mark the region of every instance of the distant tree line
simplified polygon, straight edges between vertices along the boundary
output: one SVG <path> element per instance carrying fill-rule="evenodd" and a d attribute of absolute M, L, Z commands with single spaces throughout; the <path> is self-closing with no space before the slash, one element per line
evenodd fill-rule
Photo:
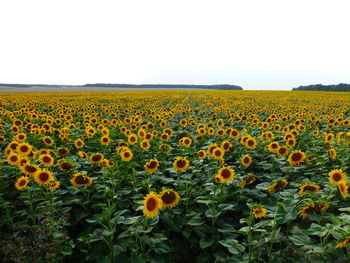
<path fill-rule="evenodd" d="M 300 86 L 291 90 L 295 91 L 340 91 L 344 92 L 346 91 L 350 91 L 350 84 L 340 83 L 341 84 L 333 85 L 325 85 L 319 84 L 304 86 Z"/>
<path fill-rule="evenodd" d="M 59 85 L 37 84 L 4 84 L 0 83 L 0 86 L 7 87 L 19 88 L 42 87 L 46 88 L 55 87 L 86 87 L 121 88 L 142 88 L 177 89 L 204 89 L 227 90 L 243 90 L 243 88 L 239 86 L 235 85 L 226 84 L 208 85 L 201 85 L 179 84 L 139 84 L 141 85 L 133 84 L 120 84 L 98 83 L 94 84 L 76 85 Z"/>
<path fill-rule="evenodd" d="M 115 84 L 101 83 L 97 83 L 95 84 L 87 84 L 83 86 L 88 87 L 95 87 L 126 88 L 154 88 L 175 89 L 179 89 L 177 88 L 186 89 L 208 89 L 227 90 L 243 90 L 242 87 L 234 85 L 225 84 L 209 85 L 201 85 L 179 84 L 142 84 L 138 85 L 134 84 Z"/>

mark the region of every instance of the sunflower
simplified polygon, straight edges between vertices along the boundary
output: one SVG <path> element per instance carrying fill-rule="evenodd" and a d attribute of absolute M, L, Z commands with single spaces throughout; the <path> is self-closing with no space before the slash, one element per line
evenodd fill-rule
<path fill-rule="evenodd" d="M 278 151 L 280 147 L 278 143 L 279 142 L 272 142 L 268 145 L 268 149 L 273 152 L 277 152 Z"/>
<path fill-rule="evenodd" d="M 128 136 L 128 143 L 132 145 L 136 143 L 137 143 L 138 139 L 136 134 L 132 134 Z"/>
<path fill-rule="evenodd" d="M 61 159 L 58 161 L 59 167 L 59 169 L 62 171 L 66 171 L 73 170 L 74 168 L 73 164 L 68 161 L 65 159 Z"/>
<path fill-rule="evenodd" d="M 159 208 L 163 207 L 162 206 L 162 201 L 154 192 L 150 192 L 147 196 L 144 197 L 143 206 L 143 214 L 148 218 L 154 218 L 159 212 Z"/>
<path fill-rule="evenodd" d="M 52 172 L 47 170 L 39 170 L 35 173 L 34 178 L 35 180 L 38 184 L 43 185 L 47 185 L 52 181 L 54 181 L 54 177 L 52 176 Z"/>
<path fill-rule="evenodd" d="M 228 152 L 232 147 L 232 146 L 231 142 L 230 142 L 226 140 L 227 141 L 223 141 L 221 145 L 221 148 L 226 152 Z"/>
<path fill-rule="evenodd" d="M 144 169 L 148 171 L 151 175 L 152 174 L 158 170 L 159 165 L 160 165 L 158 160 L 154 159 L 152 159 L 144 165 Z"/>
<path fill-rule="evenodd" d="M 278 180 L 269 186 L 267 189 L 269 192 L 275 192 L 281 190 L 282 190 L 288 185 L 288 181 L 285 179 L 281 179 L 279 180 Z"/>
<path fill-rule="evenodd" d="M 211 135 L 213 135 L 215 132 L 214 128 L 210 127 L 208 130 L 208 134 Z"/>
<path fill-rule="evenodd" d="M 144 150 L 148 150 L 151 146 L 149 141 L 147 140 L 142 140 L 140 143 L 140 147 Z"/>
<path fill-rule="evenodd" d="M 93 164 L 97 164 L 102 162 L 104 158 L 104 155 L 100 153 L 95 153 L 91 155 L 90 154 L 89 161 Z"/>
<path fill-rule="evenodd" d="M 239 131 L 236 129 L 232 129 L 230 133 L 230 137 L 233 139 L 235 139 L 239 137 Z"/>
<path fill-rule="evenodd" d="M 219 169 L 217 176 L 221 177 L 220 178 L 220 183 L 227 183 L 231 182 L 234 178 L 235 176 L 235 172 L 232 168 L 228 167 L 223 167 Z"/>
<path fill-rule="evenodd" d="M 329 154 L 330 158 L 335 159 L 337 155 L 336 150 L 332 148 L 333 149 L 329 149 Z"/>
<path fill-rule="evenodd" d="M 88 155 L 83 151 L 79 151 L 78 154 L 79 158 L 83 159 L 87 159 L 88 157 Z"/>
<path fill-rule="evenodd" d="M 122 161 L 130 161 L 132 159 L 133 155 L 133 154 L 130 149 L 126 148 L 128 149 L 124 150 L 120 153 L 120 155 L 122 159 Z"/>
<path fill-rule="evenodd" d="M 187 120 L 185 119 L 181 119 L 183 120 L 180 120 L 179 124 L 183 127 L 186 127 L 187 125 Z"/>
<path fill-rule="evenodd" d="M 111 168 L 112 167 L 115 165 L 114 161 L 110 160 L 108 160 L 107 163 L 107 167 Z"/>
<path fill-rule="evenodd" d="M 20 190 L 24 190 L 27 186 L 29 179 L 27 176 L 22 176 L 18 178 L 15 184 L 16 189 Z"/>
<path fill-rule="evenodd" d="M 325 142 L 328 144 L 332 144 L 334 139 L 334 134 L 332 133 L 328 133 L 330 134 L 325 134 Z"/>
<path fill-rule="evenodd" d="M 100 139 L 101 146 L 102 145 L 108 145 L 111 141 L 111 139 L 107 136 L 102 136 Z"/>
<path fill-rule="evenodd" d="M 7 156 L 7 160 L 9 164 L 13 166 L 18 165 L 18 160 L 19 162 L 20 157 L 19 155 L 13 152 L 12 152 Z"/>
<path fill-rule="evenodd" d="M 169 140 L 170 137 L 169 134 L 165 133 L 162 133 L 160 137 L 161 139 L 161 140 L 165 141 Z"/>
<path fill-rule="evenodd" d="M 252 209 L 252 212 L 255 218 L 261 218 L 266 216 L 267 211 L 266 209 L 262 207 L 260 207 Z"/>
<path fill-rule="evenodd" d="M 215 143 L 212 144 L 211 143 L 207 151 L 209 156 L 213 156 L 213 153 L 216 148 L 218 148 L 218 145 Z"/>
<path fill-rule="evenodd" d="M 349 242 L 350 244 L 350 235 L 348 236 L 346 236 L 343 240 L 343 241 L 337 243 L 335 247 L 336 248 L 341 248 L 345 247 Z"/>
<path fill-rule="evenodd" d="M 314 212 L 315 212 L 315 208 L 313 203 L 310 203 L 308 204 L 302 208 L 300 213 L 303 218 L 305 218 L 310 214 Z"/>
<path fill-rule="evenodd" d="M 20 167 L 20 169 L 24 174 L 34 176 L 36 172 L 40 170 L 39 166 L 35 165 L 31 165 L 29 162 L 27 163 L 23 166 Z"/>
<path fill-rule="evenodd" d="M 27 156 L 31 153 L 32 149 L 32 146 L 27 143 L 21 143 L 17 146 L 17 150 L 20 155 Z"/>
<path fill-rule="evenodd" d="M 47 136 L 46 136 L 42 138 L 43 141 L 46 146 L 50 146 L 53 145 L 54 142 L 51 137 Z"/>
<path fill-rule="evenodd" d="M 168 144 L 161 144 L 160 143 L 159 148 L 163 153 L 170 153 L 172 151 L 172 147 Z"/>
<path fill-rule="evenodd" d="M 249 167 L 251 165 L 252 161 L 252 157 L 251 157 L 247 154 L 243 156 L 241 160 L 242 165 L 246 166 L 244 167 Z"/>
<path fill-rule="evenodd" d="M 175 191 L 170 189 L 164 189 L 160 194 L 159 192 L 159 197 L 162 201 L 162 206 L 169 208 L 176 206 L 180 199 L 180 198 L 179 194 Z"/>
<path fill-rule="evenodd" d="M 62 157 L 66 156 L 69 152 L 69 149 L 66 147 L 61 147 L 57 148 L 57 150 L 58 154 Z"/>
<path fill-rule="evenodd" d="M 224 129 L 220 129 L 216 131 L 216 135 L 218 136 L 222 136 L 225 135 L 225 130 Z"/>
<path fill-rule="evenodd" d="M 204 135 L 206 134 L 206 129 L 203 127 L 201 127 L 197 129 L 198 134 L 203 136 Z"/>
<path fill-rule="evenodd" d="M 312 213 L 323 212 L 329 208 L 329 204 L 325 202 L 321 202 L 319 201 L 317 202 L 311 202 L 307 204 L 307 205 L 302 208 L 300 213 L 303 218 L 305 218 L 310 214 Z"/>
<path fill-rule="evenodd" d="M 182 146 L 187 147 L 191 146 L 192 142 L 192 139 L 188 137 L 184 137 L 179 140 L 179 144 Z"/>
<path fill-rule="evenodd" d="M 14 137 L 14 139 L 15 141 L 20 142 L 24 142 L 26 140 L 27 136 L 25 133 L 20 133 L 18 134 Z"/>
<path fill-rule="evenodd" d="M 29 163 L 29 159 L 26 157 L 21 156 L 18 161 L 18 165 L 20 168 L 24 166 Z"/>
<path fill-rule="evenodd" d="M 348 189 L 349 187 L 345 181 L 341 181 L 338 183 L 338 187 L 339 191 L 344 199 L 348 196 Z"/>
<path fill-rule="evenodd" d="M 175 161 L 173 163 L 173 167 L 178 171 L 182 172 L 187 170 L 189 166 L 189 161 L 185 158 L 187 157 L 177 157 Z"/>
<path fill-rule="evenodd" d="M 288 137 L 286 139 L 286 143 L 287 147 L 291 148 L 295 146 L 296 144 L 296 140 L 292 134 L 288 134 L 284 137 Z"/>
<path fill-rule="evenodd" d="M 288 150 L 287 147 L 283 146 L 279 147 L 279 148 L 277 152 L 278 156 L 285 156 L 288 154 Z"/>
<path fill-rule="evenodd" d="M 206 152 L 204 150 L 201 150 L 197 151 L 197 153 L 200 159 L 204 159 L 206 156 Z"/>
<path fill-rule="evenodd" d="M 84 147 L 84 141 L 81 139 L 76 139 L 74 142 L 74 144 L 75 148 L 79 149 Z"/>
<path fill-rule="evenodd" d="M 40 155 L 38 159 L 41 164 L 47 167 L 49 167 L 53 165 L 54 163 L 54 158 L 48 154 L 42 154 L 44 155 Z"/>
<path fill-rule="evenodd" d="M 305 192 L 309 191 L 313 193 L 316 193 L 320 191 L 320 186 L 315 183 L 311 182 L 312 183 L 306 183 L 302 184 L 299 188 L 299 193 L 298 191 L 299 196 L 305 196 L 308 194 Z"/>
<path fill-rule="evenodd" d="M 137 133 L 140 138 L 144 138 L 146 134 L 146 130 L 141 128 L 140 128 Z"/>
<path fill-rule="evenodd" d="M 214 159 L 223 159 L 224 153 L 224 152 L 221 148 L 217 147 L 213 150 L 213 154 L 212 155 Z"/>
<path fill-rule="evenodd" d="M 153 137 L 152 133 L 146 133 L 145 137 L 143 138 L 150 141 Z"/>
<path fill-rule="evenodd" d="M 57 181 L 53 180 L 55 181 L 50 181 L 49 186 L 50 189 L 52 190 L 56 189 L 60 187 L 60 183 L 61 182 Z"/>
<path fill-rule="evenodd" d="M 289 164 L 293 166 L 297 166 L 303 163 L 306 157 L 305 153 L 301 151 L 297 150 L 295 150 L 289 155 L 288 160 Z"/>
<path fill-rule="evenodd" d="M 6 138 L 4 136 L 0 136 L 0 144 L 4 144 L 2 143 L 6 142 Z"/>
<path fill-rule="evenodd" d="M 246 175 L 240 183 L 240 185 L 239 183 L 240 188 L 244 188 L 249 184 L 257 180 L 256 179 L 256 178 L 254 174 L 250 174 Z"/>
<path fill-rule="evenodd" d="M 90 177 L 85 174 L 81 173 L 75 173 L 70 181 L 73 186 L 91 186 L 93 181 Z"/>
<path fill-rule="evenodd" d="M 256 148 L 257 144 L 256 140 L 253 138 L 248 138 L 245 143 L 245 145 L 248 149 L 252 149 Z"/>
<path fill-rule="evenodd" d="M 332 185 L 337 185 L 342 181 L 346 181 L 347 175 L 346 177 L 346 173 L 341 170 L 343 169 L 333 169 L 335 170 L 331 170 L 328 175 L 329 175 L 329 180 Z"/>

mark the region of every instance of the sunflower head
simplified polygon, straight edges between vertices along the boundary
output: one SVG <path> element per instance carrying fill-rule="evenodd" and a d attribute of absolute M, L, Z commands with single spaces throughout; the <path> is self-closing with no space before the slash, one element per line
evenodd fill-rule
<path fill-rule="evenodd" d="M 152 174 L 158 170 L 159 165 L 159 161 L 155 159 L 152 159 L 144 165 L 145 170 L 149 172 L 151 174 Z"/>
<path fill-rule="evenodd" d="M 187 170 L 189 166 L 189 161 L 185 158 L 187 157 L 177 157 L 175 161 L 173 163 L 173 167 L 178 171 L 182 172 Z"/>
<path fill-rule="evenodd" d="M 71 184 L 74 186 L 88 186 L 92 185 L 93 179 L 86 175 L 87 174 L 79 173 L 75 173 L 71 179 Z"/>
<path fill-rule="evenodd" d="M 235 174 L 235 170 L 230 167 L 223 167 L 218 170 L 218 174 L 215 176 L 218 176 L 220 179 L 220 183 L 228 183 L 233 181 Z"/>
<path fill-rule="evenodd" d="M 31 153 L 32 149 L 32 146 L 27 143 L 21 143 L 17 146 L 17 150 L 20 155 L 27 156 Z"/>
<path fill-rule="evenodd" d="M 35 180 L 38 184 L 43 185 L 50 185 L 48 184 L 52 181 L 54 181 L 54 177 L 52 176 L 52 172 L 47 170 L 39 170 L 35 173 L 34 178 Z"/>
<path fill-rule="evenodd" d="M 307 195 L 307 191 L 314 193 L 316 193 L 320 191 L 320 186 L 315 183 L 311 182 L 312 183 L 306 183 L 302 184 L 299 188 L 299 193 L 298 191 L 299 196 L 305 196 Z"/>
<path fill-rule="evenodd" d="M 198 156 L 200 159 L 204 159 L 206 156 L 206 152 L 204 150 L 201 150 L 197 151 Z"/>
<path fill-rule="evenodd" d="M 89 161 L 94 164 L 97 164 L 102 162 L 104 158 L 103 154 L 99 153 L 95 153 L 93 154 L 89 157 Z"/>
<path fill-rule="evenodd" d="M 180 198 L 179 194 L 175 191 L 170 189 L 164 189 L 159 195 L 159 197 L 162 201 L 162 206 L 164 207 L 171 208 L 175 206 L 176 206 L 180 199 Z"/>
<path fill-rule="evenodd" d="M 159 211 L 159 210 L 162 206 L 162 201 L 155 192 L 150 192 L 149 194 L 144 197 L 143 206 L 143 214 L 148 218 L 153 218 L 158 215 Z"/>
<path fill-rule="evenodd" d="M 332 149 L 329 150 L 329 155 L 331 159 L 335 159 L 337 155 L 337 154 L 336 150 L 332 148 Z"/>
<path fill-rule="evenodd" d="M 51 155 L 47 154 L 42 154 L 44 155 L 40 155 L 39 158 L 39 162 L 43 165 L 48 167 L 53 165 L 54 163 L 54 159 Z"/>
<path fill-rule="evenodd" d="M 329 175 L 329 180 L 332 185 L 337 185 L 342 181 L 346 181 L 347 175 L 346 177 L 346 173 L 341 170 L 343 169 L 333 169 L 335 170 L 331 170 L 328 175 Z"/>
<path fill-rule="evenodd" d="M 21 156 L 16 153 L 12 152 L 11 151 L 7 157 L 7 160 L 10 165 L 14 165 L 12 166 L 18 165 L 19 160 Z"/>
<path fill-rule="evenodd" d="M 121 151 L 120 155 L 122 159 L 122 161 L 126 161 L 127 162 L 131 160 L 133 156 L 133 154 L 129 148 L 126 149 L 122 151 Z"/>
<path fill-rule="evenodd" d="M 278 151 L 280 147 L 278 143 L 279 142 L 272 142 L 268 145 L 268 149 L 273 152 L 277 152 Z"/>
<path fill-rule="evenodd" d="M 150 147 L 151 146 L 149 141 L 147 140 L 142 140 L 140 143 L 140 147 L 144 150 L 148 150 Z"/>
<path fill-rule="evenodd" d="M 20 190 L 24 190 L 27 186 L 29 179 L 27 176 L 22 176 L 18 178 L 15 184 L 16 189 Z"/>
<path fill-rule="evenodd" d="M 293 166 L 297 166 L 303 163 L 306 157 L 305 153 L 301 151 L 297 150 L 295 150 L 289 155 L 288 160 L 289 164 Z"/>
<path fill-rule="evenodd" d="M 241 160 L 241 164 L 245 166 L 246 167 L 250 166 L 252 162 L 252 157 L 251 157 L 247 154 L 243 156 Z"/>
<path fill-rule="evenodd" d="M 261 218 L 266 216 L 267 210 L 265 208 L 261 207 L 257 207 L 255 208 L 254 209 L 253 207 L 252 212 L 255 218 Z"/>
<path fill-rule="evenodd" d="M 344 199 L 348 196 L 348 189 L 349 187 L 347 183 L 343 180 L 344 181 L 340 181 L 338 184 L 338 188 L 340 193 Z"/>
<path fill-rule="evenodd" d="M 285 179 L 281 179 L 279 180 L 278 180 L 271 184 L 267 189 L 269 192 L 275 192 L 281 190 L 282 190 L 288 185 L 288 181 Z"/>
<path fill-rule="evenodd" d="M 279 148 L 277 152 L 278 156 L 285 156 L 288 154 L 288 150 L 287 147 L 283 146 L 279 147 Z"/>
<path fill-rule="evenodd" d="M 245 142 L 245 146 L 249 149 L 254 149 L 257 145 L 257 143 L 255 139 L 253 138 L 248 138 Z"/>
<path fill-rule="evenodd" d="M 222 149 L 222 148 L 217 147 L 213 150 L 212 157 L 215 159 L 223 159 L 224 153 L 225 153 Z"/>

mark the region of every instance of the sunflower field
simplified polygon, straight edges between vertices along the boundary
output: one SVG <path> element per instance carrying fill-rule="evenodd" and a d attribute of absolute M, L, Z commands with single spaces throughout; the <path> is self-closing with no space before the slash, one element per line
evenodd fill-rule
<path fill-rule="evenodd" d="M 350 165 L 350 97 L 347 93 L 268 91 L 136 91 L 132 92 L 102 92 L 32 93 L 0 94 L 0 262 L 167 262 L 350 262 L 350 204 L 348 196 Z"/>

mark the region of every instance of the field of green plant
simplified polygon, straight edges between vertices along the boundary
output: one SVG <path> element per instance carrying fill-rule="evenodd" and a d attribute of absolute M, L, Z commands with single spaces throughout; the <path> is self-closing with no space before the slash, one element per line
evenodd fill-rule
<path fill-rule="evenodd" d="M 147 91 L 143 92 L 121 92 L 0 94 L 0 262 L 112 262 L 159 263 L 184 262 L 328 262 L 350 262 L 350 212 L 347 175 L 350 171 L 350 96 L 343 93 L 241 91 Z"/>

